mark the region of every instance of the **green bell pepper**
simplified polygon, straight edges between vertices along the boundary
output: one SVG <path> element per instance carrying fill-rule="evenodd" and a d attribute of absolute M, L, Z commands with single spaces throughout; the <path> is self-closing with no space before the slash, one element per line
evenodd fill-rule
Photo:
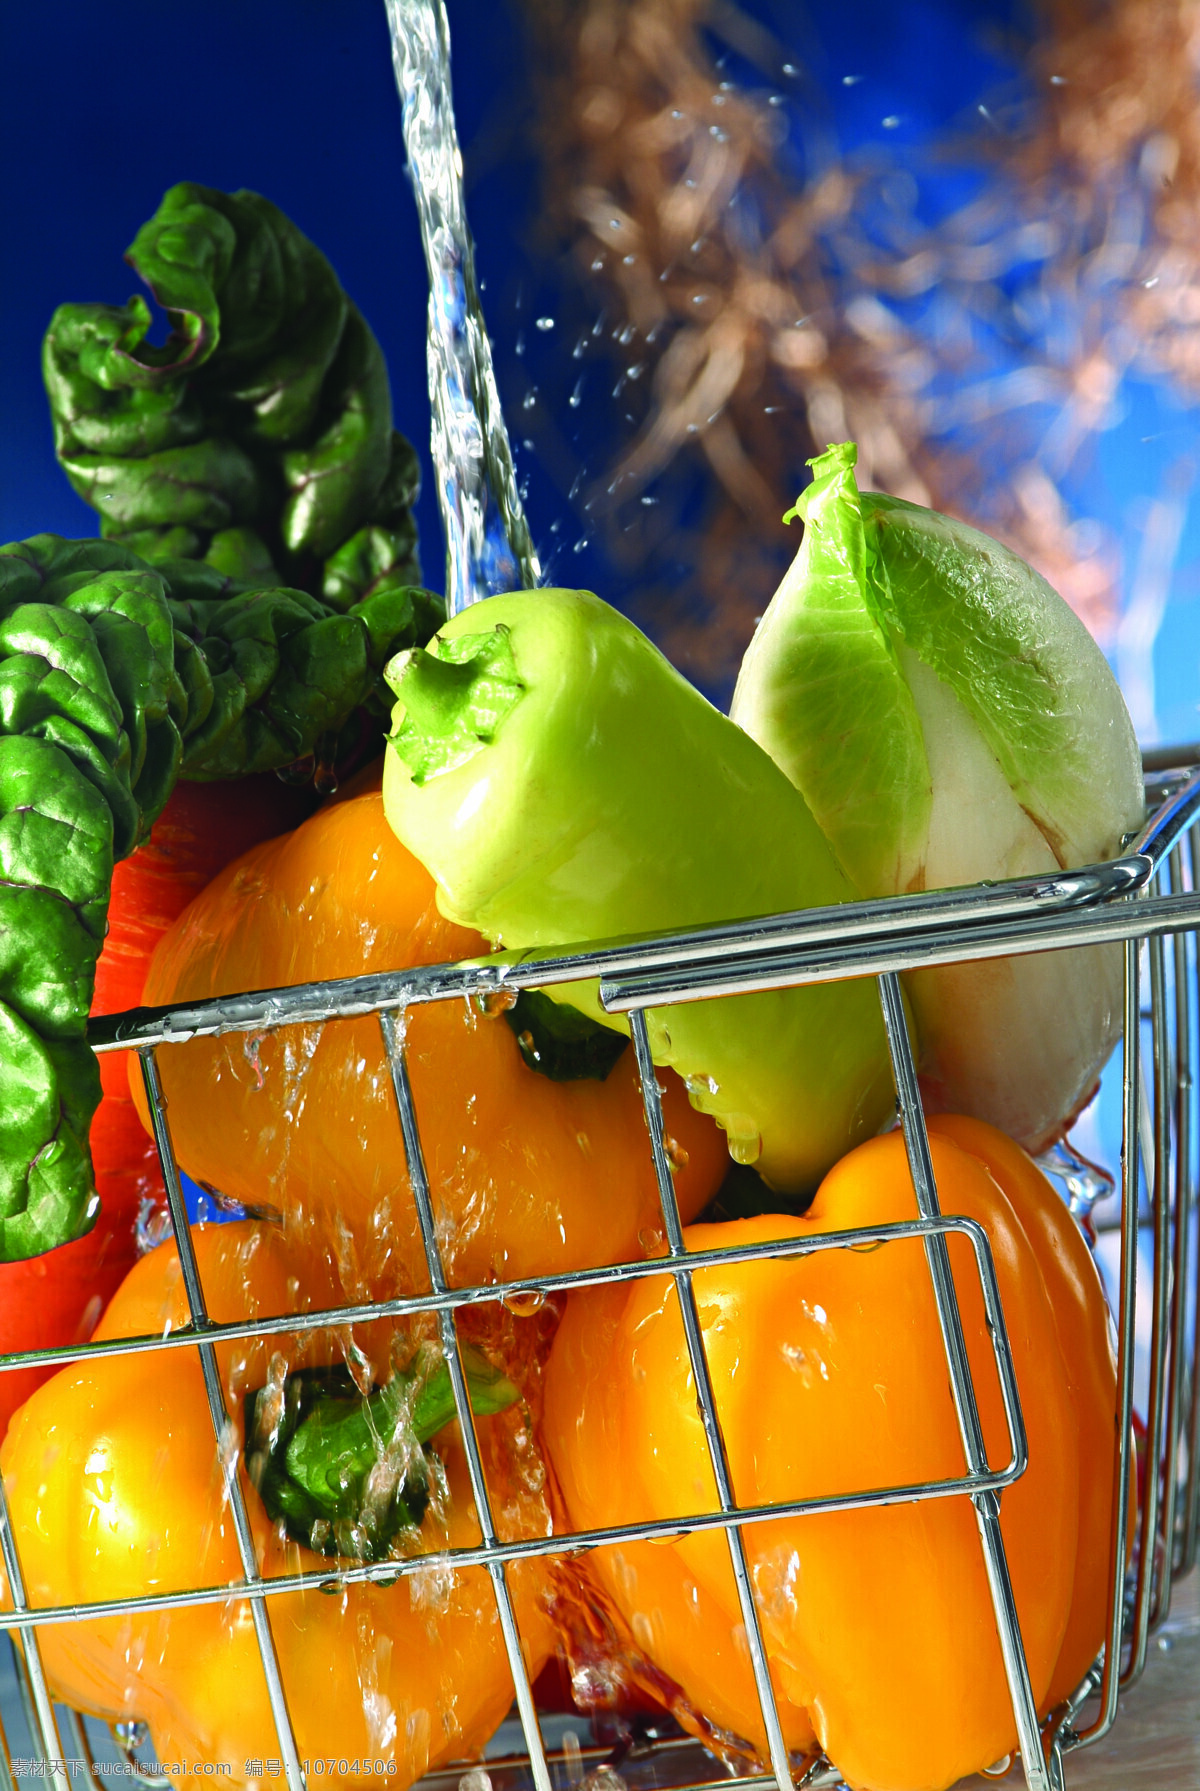
<path fill-rule="evenodd" d="M 701 697 L 630 622 L 590 593 L 545 589 L 487 598 L 450 620 L 425 650 L 405 651 L 386 670 L 398 700 L 385 764 L 384 801 L 390 824 L 436 879 L 441 912 L 506 947 L 541 949 L 837 903 L 855 897 L 803 799 L 760 747 Z M 838 1156 L 882 1125 L 895 1101 L 877 997 L 871 982 L 844 982 L 665 1007 L 649 1016 L 653 1056 L 685 1077 L 695 1106 L 713 1114 L 729 1135 L 731 1150 L 783 1194 L 811 1190 Z M 571 985 L 551 991 L 614 1026 L 591 989 Z"/>

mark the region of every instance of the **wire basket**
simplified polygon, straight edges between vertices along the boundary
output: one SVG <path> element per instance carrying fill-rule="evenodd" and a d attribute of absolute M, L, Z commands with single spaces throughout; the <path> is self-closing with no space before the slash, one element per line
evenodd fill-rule
<path fill-rule="evenodd" d="M 775 1780 L 813 1790 L 841 1783 L 836 1767 L 819 1757 L 795 1780 L 776 1704 L 740 1526 L 766 1518 L 955 1495 L 973 1502 L 1029 1791 L 1051 1791 L 1066 1784 L 1064 1759 L 1109 1732 L 1120 1693 L 1142 1675 L 1150 1637 L 1167 1616 L 1173 1582 L 1195 1564 L 1199 1502 L 1200 1380 L 1196 1370 L 1198 1116 L 1193 1082 L 1200 1017 L 1200 772 L 1177 769 L 1200 752 L 1158 753 L 1147 768 L 1154 817 L 1118 860 L 1070 873 L 803 912 L 521 962 L 448 964 L 246 994 L 92 1021 L 94 1049 L 139 1051 L 192 1322 L 184 1332 L 0 1356 L 0 1371 L 114 1353 L 191 1349 L 199 1354 L 218 1456 L 230 1420 L 214 1352 L 218 1339 L 317 1331 L 381 1317 L 434 1315 L 451 1377 L 482 1542 L 442 1557 L 457 1566 L 483 1565 L 492 1580 L 524 1746 L 488 1766 L 507 1785 L 549 1791 L 605 1758 L 601 1749 L 582 1756 L 573 1735 L 556 1755 L 546 1747 L 521 1653 L 506 1571 L 515 1560 L 680 1533 L 679 1518 L 505 1543 L 497 1535 L 459 1347 L 455 1315 L 480 1302 L 535 1300 L 555 1291 L 671 1274 L 675 1280 L 719 1501 L 693 1525 L 725 1531 Z M 737 1254 L 765 1257 L 915 1236 L 925 1245 L 966 1465 L 957 1478 L 813 1501 L 739 1508 L 735 1500 L 692 1288 L 694 1271 L 731 1253 L 685 1251 L 646 1026 L 646 1010 L 662 1004 L 855 976 L 877 978 L 919 1218 L 903 1224 L 768 1244 Z M 1123 940 L 1125 961 L 1117 1446 L 1106 1648 L 1075 1697 L 1039 1723 L 1029 1680 L 999 1526 L 1000 1494 L 1024 1469 L 1026 1436 L 988 1240 L 978 1224 L 941 1212 L 897 977 L 918 966 Z M 156 1061 L 156 1051 L 200 1034 L 252 1033 L 373 1013 L 379 1014 L 431 1287 L 415 1297 L 221 1326 L 210 1319 L 188 1227 Z M 667 1255 L 513 1283 L 450 1289 L 442 1261 L 405 1056 L 403 1012 L 415 1004 L 454 999 L 503 1000 L 510 991 L 597 978 L 605 1006 L 629 1018 L 662 1211 Z M 243 1577 L 227 1584 L 80 1606 L 30 1609 L 1 1485 L 0 1545 L 14 1609 L 0 1618 L 11 1634 L 33 1754 L 24 1771 L 66 1780 L 73 1761 L 92 1769 L 96 1730 L 54 1705 L 39 1653 L 38 1625 L 247 1598 L 278 1736 L 279 1773 L 295 1791 L 305 1783 L 272 1632 L 271 1598 L 329 1583 L 329 1572 L 263 1577 L 238 1476 L 226 1476 Z M 988 1464 L 946 1242 L 952 1232 L 966 1234 L 974 1249 L 1010 1433 L 1010 1462 L 998 1471 Z M 1121 1543 L 1129 1512 L 1139 1231 L 1152 1282 L 1144 1496 L 1129 1570 Z M 761 1787 L 769 1778 L 732 1778 L 690 1738 L 669 1735 L 647 1742 L 648 1777 L 632 1758 L 621 1770 L 641 1782 L 677 1786 L 708 1782 Z M 425 1555 L 410 1562 L 338 1563 L 336 1583 L 392 1579 L 430 1561 Z M 139 1724 L 115 1724 L 111 1735 L 131 1771 L 156 1784 L 165 1781 L 138 1763 Z M 13 1753 L 0 1716 L 0 1791 L 14 1786 Z"/>

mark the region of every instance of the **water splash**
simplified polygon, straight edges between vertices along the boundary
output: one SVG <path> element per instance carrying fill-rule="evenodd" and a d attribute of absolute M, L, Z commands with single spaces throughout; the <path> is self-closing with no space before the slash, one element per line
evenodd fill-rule
<path fill-rule="evenodd" d="M 394 67 L 402 105 L 405 143 L 430 279 L 427 354 L 432 421 L 431 444 L 447 549 L 446 601 L 451 616 L 487 594 L 538 585 L 542 573 L 525 521 L 499 399 L 475 273 L 473 244 L 465 214 L 461 159 L 451 97 L 449 32 L 444 0 L 387 0 Z"/>
<path fill-rule="evenodd" d="M 1069 1209 L 1083 1231 L 1089 1245 L 1094 1247 L 1095 1236 L 1092 1220 L 1092 1210 L 1097 1201 L 1112 1196 L 1116 1180 L 1108 1170 L 1085 1157 L 1068 1138 L 1063 1138 L 1036 1159 L 1039 1168 L 1062 1183 L 1066 1193 Z"/>

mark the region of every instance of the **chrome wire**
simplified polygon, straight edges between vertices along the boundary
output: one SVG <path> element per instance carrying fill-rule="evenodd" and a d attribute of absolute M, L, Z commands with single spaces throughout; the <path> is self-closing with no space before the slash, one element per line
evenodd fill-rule
<path fill-rule="evenodd" d="M 18 1678 L 26 1698 L 27 1717 L 31 1741 L 48 1773 L 65 1783 L 67 1774 L 63 1759 L 63 1749 L 36 1633 L 31 1627 L 14 1640 L 18 1663 Z M 9 1596 L 15 1611 L 28 1617 L 30 1608 L 10 1517 L 7 1495 L 0 1475 L 0 1553 Z"/>
<path fill-rule="evenodd" d="M 1159 1518 L 1162 1496 L 1161 1462 L 1166 1409 L 1166 1368 L 1170 1287 L 1169 1206 L 1170 1182 L 1170 1116 L 1165 979 L 1162 940 L 1149 941 L 1150 965 L 1153 1088 L 1154 1162 L 1150 1171 L 1153 1238 L 1153 1279 L 1145 1486 L 1129 1665 L 1122 1677 L 1122 1690 L 1136 1683 L 1145 1667 L 1155 1601 L 1155 1585 L 1159 1570 Z"/>
<path fill-rule="evenodd" d="M 1176 935 L 1172 942 L 1172 1005 L 1174 1046 L 1172 1056 L 1171 1109 L 1174 1137 L 1170 1160 L 1169 1216 L 1171 1227 L 1171 1245 L 1166 1428 L 1163 1476 L 1162 1567 L 1150 1623 L 1157 1629 L 1169 1615 L 1177 1552 L 1180 1500 L 1179 1467 L 1187 1384 L 1186 1361 L 1186 1328 L 1190 1251 L 1189 1175 L 1190 1171 L 1192 1085 L 1186 936 Z M 1170 874 L 1176 891 L 1183 889 L 1183 854 L 1177 846 L 1170 856 Z"/>
<path fill-rule="evenodd" d="M 1200 1290 L 1200 1250 L 1191 1252 L 1194 1042 L 1200 963 L 1185 937 L 1200 923 L 1197 833 L 1188 838 L 1189 879 L 1178 846 L 1200 814 L 1200 772 L 1170 786 L 1166 800 L 1122 860 L 1069 875 L 786 915 L 638 941 L 617 941 L 540 958 L 514 954 L 135 1012 L 93 1022 L 88 1034 L 97 1050 L 139 1048 L 192 1316 L 186 1331 L 0 1357 L 0 1370 L 155 1349 L 194 1348 L 200 1356 L 219 1450 L 227 1419 L 214 1348 L 220 1339 L 288 1334 L 385 1316 L 435 1314 L 455 1396 L 482 1538 L 477 1546 L 418 1558 L 262 1579 L 237 1472 L 228 1476 L 242 1561 L 241 1581 L 93 1604 L 28 1610 L 0 1485 L 0 1545 L 15 1607 L 0 1622 L 20 1638 L 42 1758 L 61 1759 L 61 1744 L 37 1649 L 36 1628 L 82 1618 L 249 1598 L 291 1791 L 303 1783 L 265 1601 L 286 1592 L 395 1578 L 433 1564 L 485 1568 L 491 1578 L 536 1791 L 552 1788 L 505 1571 L 523 1559 L 710 1528 L 726 1531 L 775 1780 L 786 1791 L 793 1780 L 741 1533 L 745 1525 L 809 1513 L 939 1497 L 970 1497 L 976 1510 L 1028 1786 L 1059 1791 L 1063 1751 L 1097 1741 L 1113 1724 L 1125 1647 L 1127 1683 L 1142 1669 L 1149 1637 L 1168 1612 L 1172 1567 L 1185 1572 L 1196 1556 L 1200 1383 L 1187 1318 Z M 1106 1651 L 1091 1676 L 1040 1734 L 998 1525 L 999 1493 L 1023 1470 L 1027 1444 L 987 1234 L 970 1220 L 941 1216 L 896 972 L 916 965 L 1108 941 L 1126 941 L 1118 1403 Z M 430 1278 L 425 1294 L 226 1325 L 209 1320 L 191 1245 L 152 1047 L 201 1034 L 265 1029 L 369 1011 L 379 1012 Z M 590 978 L 599 979 L 605 1000 L 629 1014 L 669 1254 L 498 1286 L 448 1287 L 404 1054 L 404 1009 L 416 1003 Z M 683 1243 L 644 1016 L 654 1003 L 866 974 L 878 976 L 920 1220 L 847 1233 L 691 1254 Z M 718 1263 L 779 1258 L 921 1236 L 930 1267 L 964 1450 L 964 1474 L 939 1481 L 759 1507 L 737 1505 L 692 1289 L 694 1273 Z M 455 1313 L 483 1301 L 667 1275 L 674 1277 L 716 1485 L 717 1510 L 587 1532 L 498 1540 L 459 1351 Z M 1140 1170 L 1140 941 L 1150 938 L 1151 1039 L 1145 1146 L 1155 1249 L 1147 1490 L 1133 1563 L 1134 1597 L 1127 1634 L 1123 1616 L 1132 1424 Z M 968 1237 L 977 1266 L 1009 1430 L 1010 1460 L 1002 1471 L 988 1468 L 945 1239 L 954 1230 Z M 798 1782 L 809 1788 L 837 1783 L 836 1769 L 818 1758 Z M 1100 1705 L 1090 1727 L 1075 1729 L 1076 1718 L 1097 1691 Z M 1169 980 L 1163 940 L 1173 935 Z"/>
<path fill-rule="evenodd" d="M 1131 1521 L 1130 1472 L 1135 1456 L 1133 1428 L 1140 1166 L 1139 1129 L 1141 1078 L 1141 950 L 1139 941 L 1130 938 L 1125 947 L 1123 1047 L 1121 1177 L 1121 1236 L 1117 1379 L 1117 1447 L 1112 1465 L 1113 1485 L 1110 1525 L 1108 1599 L 1098 1713 L 1090 1724 L 1076 1729 L 1064 1738 L 1073 1746 L 1092 1746 L 1110 1732 L 1116 1717 L 1124 1636 L 1126 1557 Z"/>
<path fill-rule="evenodd" d="M 499 952 L 482 959 L 285 987 L 94 1018 L 88 1022 L 88 1040 L 96 1054 L 137 1046 L 179 1043 L 197 1037 L 319 1023 L 451 998 L 473 998 L 598 978 L 602 1000 L 612 1013 L 668 1001 L 674 1003 L 975 959 L 1011 956 L 1039 949 L 1059 949 L 1190 930 L 1198 924 L 1194 894 L 1148 898 L 1134 909 L 1117 898 L 1129 892 L 1122 884 L 1110 909 L 1083 914 L 1037 910 L 1018 920 L 910 930 L 887 926 L 878 913 L 862 918 L 856 910 L 883 904 L 852 904 L 808 913 L 813 938 L 781 947 L 760 944 L 764 922 L 744 921 L 705 934 L 681 933 L 666 936 L 670 943 L 571 950 L 543 958 Z M 786 917 L 785 939 L 808 932 Z"/>
<path fill-rule="evenodd" d="M 496 1554 L 498 1542 L 452 1306 L 443 1306 L 438 1313 L 440 1339 L 452 1387 L 486 1559 L 536 1791 L 553 1791 L 529 1678 L 522 1653 L 519 1630 L 506 1575 L 506 1562 Z M 434 1293 L 447 1293 L 447 1280 L 443 1264 L 408 1069 L 402 1016 L 390 1011 L 379 1015 L 401 1127 L 406 1163 L 419 1221 L 428 1274 Z"/>
<path fill-rule="evenodd" d="M 972 1495 L 975 1511 L 1028 1791 L 1055 1791 L 1050 1763 L 1043 1757 L 1039 1722 L 1000 1523 L 1000 1498 L 994 1491 Z M 879 990 L 909 1167 L 919 1212 L 924 1219 L 940 1216 L 940 1202 L 899 979 L 892 974 L 879 977 Z M 963 1448 L 969 1472 L 978 1474 L 987 1471 L 987 1454 L 946 1239 L 936 1234 L 927 1238 L 925 1247 Z M 1029 1459 L 1023 1424 L 1020 1433 L 1020 1465 L 1023 1472 Z M 1010 1355 L 1007 1334 L 1002 1337 L 1003 1354 Z"/>
<path fill-rule="evenodd" d="M 1200 1380 L 1200 1240 L 1198 1236 L 1191 1292 L 1191 1310 L 1193 1341 L 1190 1357 L 1190 1394 L 1187 1413 L 1187 1480 L 1183 1508 L 1183 1543 L 1179 1566 L 1181 1576 L 1195 1566 L 1200 1520 Z M 1189 1234 L 1200 1224 L 1200 1177 L 1194 1180 L 1190 1157 L 1182 1162 L 1183 1185 L 1186 1191 L 1186 1204 L 1180 1214 Z M 1193 935 L 1189 1014 L 1197 1014 L 1200 1025 L 1200 936 Z M 1188 837 L 1188 854 L 1192 891 L 1200 891 L 1200 838 L 1195 830 Z"/>
<path fill-rule="evenodd" d="M 738 1508 L 695 1297 L 692 1268 L 689 1264 L 665 1141 L 660 1092 L 651 1052 L 645 1010 L 631 1015 L 631 1028 L 644 1107 L 649 1132 L 668 1250 L 705 1439 L 722 1515 L 734 1517 Z M 789 1787 L 793 1777 L 771 1674 L 741 1528 L 734 1522 L 726 1528 L 726 1537 L 770 1760 L 778 1787 Z"/>
<path fill-rule="evenodd" d="M 192 1329 L 199 1339 L 196 1343 L 217 1450 L 233 1523 L 254 1629 L 289 1791 L 303 1791 L 304 1781 L 264 1595 L 266 1583 L 259 1570 L 250 1520 L 238 1471 L 239 1453 L 230 1467 L 223 1460 L 223 1446 L 231 1428 L 214 1345 L 207 1335 L 210 1325 L 166 1114 L 166 1105 L 153 1049 L 144 1048 L 140 1053 L 144 1086 L 165 1186 Z"/>

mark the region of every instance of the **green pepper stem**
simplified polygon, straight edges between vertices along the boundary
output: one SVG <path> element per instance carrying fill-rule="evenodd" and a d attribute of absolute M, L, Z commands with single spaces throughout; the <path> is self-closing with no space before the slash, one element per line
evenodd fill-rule
<path fill-rule="evenodd" d="M 358 1390 L 346 1368 L 295 1370 L 284 1383 L 282 1417 L 262 1435 L 271 1403 L 265 1388 L 247 1398 L 247 1468 L 271 1518 L 284 1523 L 290 1537 L 324 1553 L 339 1553 L 370 1561 L 384 1558 L 397 1534 L 420 1523 L 428 1500 L 429 1465 L 423 1447 L 457 1415 L 450 1374 L 444 1359 L 430 1365 L 431 1350 L 422 1350 L 410 1371 L 399 1373 L 366 1397 Z M 462 1354 L 472 1412 L 481 1417 L 503 1411 L 519 1397 L 516 1387 L 477 1350 L 467 1345 Z"/>
<path fill-rule="evenodd" d="M 416 648 L 397 654 L 385 669 L 385 680 L 404 706 L 405 716 L 390 741 L 417 784 L 467 762 L 493 739 L 500 724 L 524 695 L 525 687 L 516 670 L 508 629 L 502 625 L 477 635 L 463 635 L 447 641 L 435 636 L 430 649 Z"/>

